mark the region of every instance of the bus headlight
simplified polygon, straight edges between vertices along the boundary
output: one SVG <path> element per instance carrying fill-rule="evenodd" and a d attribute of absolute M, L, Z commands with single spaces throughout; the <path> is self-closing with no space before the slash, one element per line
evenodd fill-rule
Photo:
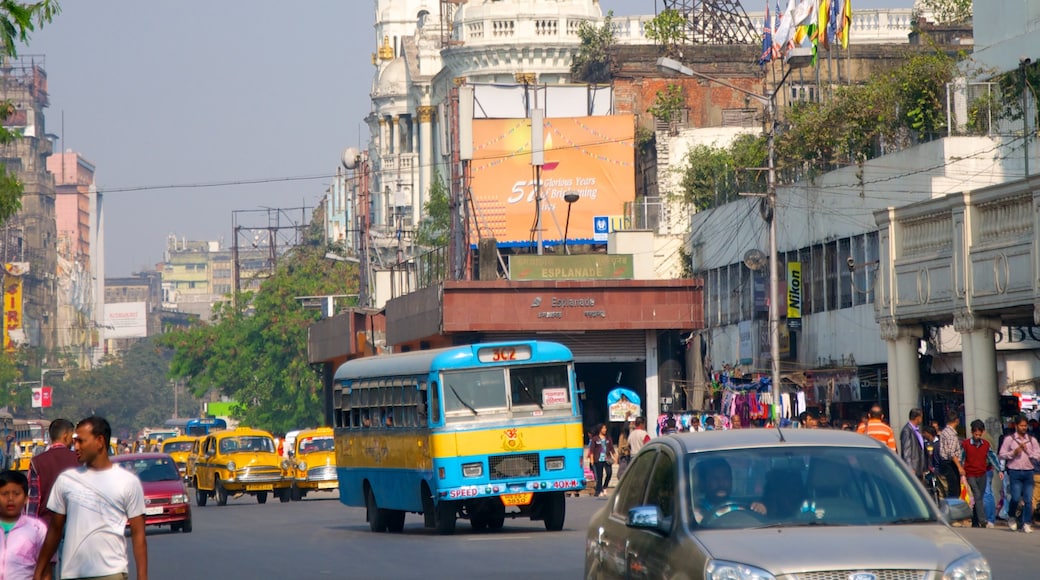
<path fill-rule="evenodd" d="M 483 464 L 479 462 L 463 464 L 462 467 L 463 476 L 468 478 L 479 477 L 483 476 Z"/>
<path fill-rule="evenodd" d="M 565 466 L 565 458 L 561 456 L 547 457 L 545 461 L 545 466 L 547 471 L 554 471 L 563 470 Z"/>

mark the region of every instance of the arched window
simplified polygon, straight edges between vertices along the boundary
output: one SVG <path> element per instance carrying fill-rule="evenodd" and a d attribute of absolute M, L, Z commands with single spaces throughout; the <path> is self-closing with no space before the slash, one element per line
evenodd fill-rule
<path fill-rule="evenodd" d="M 427 10 L 423 9 L 418 12 L 417 17 L 417 28 L 421 30 L 426 24 L 430 14 Z"/>

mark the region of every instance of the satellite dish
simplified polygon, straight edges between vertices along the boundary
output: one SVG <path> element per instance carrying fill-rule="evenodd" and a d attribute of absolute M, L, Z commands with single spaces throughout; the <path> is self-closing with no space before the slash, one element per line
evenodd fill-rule
<path fill-rule="evenodd" d="M 342 163 L 345 168 L 349 170 L 352 170 L 356 168 L 360 159 L 360 153 L 358 149 L 353 147 L 349 147 L 344 150 L 342 157 Z"/>
<path fill-rule="evenodd" d="M 760 250 L 756 249 L 750 249 L 745 254 L 743 258 L 744 263 L 751 271 L 757 271 L 764 267 L 767 264 L 768 260 L 767 256 Z"/>

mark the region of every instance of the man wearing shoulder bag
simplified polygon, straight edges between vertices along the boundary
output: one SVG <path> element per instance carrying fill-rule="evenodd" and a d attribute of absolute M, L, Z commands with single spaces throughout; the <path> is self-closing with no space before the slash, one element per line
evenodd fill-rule
<path fill-rule="evenodd" d="M 1025 417 L 1017 416 L 1015 422 L 1015 432 L 1005 437 L 998 456 L 1006 462 L 1007 477 L 1010 481 L 1011 503 L 1008 515 L 1008 526 L 1013 532 L 1021 525 L 1022 532 L 1032 533 L 1032 501 L 1034 462 L 1040 461 L 1040 445 L 1034 437 L 1028 433 L 1029 423 Z"/>

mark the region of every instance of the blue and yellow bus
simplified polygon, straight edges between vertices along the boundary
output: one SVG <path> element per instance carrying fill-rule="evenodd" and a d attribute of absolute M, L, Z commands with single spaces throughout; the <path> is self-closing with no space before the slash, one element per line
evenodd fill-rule
<path fill-rule="evenodd" d="M 209 417 L 197 418 L 188 420 L 185 426 L 185 435 L 200 436 L 207 435 L 215 431 L 223 430 L 227 430 L 228 426 L 224 419 Z"/>
<path fill-rule="evenodd" d="M 424 515 L 424 525 L 445 534 L 454 532 L 457 518 L 468 519 L 474 529 L 500 529 L 506 517 L 526 517 L 543 521 L 547 530 L 561 530 L 565 522 L 566 492 L 584 488 L 582 425 L 571 352 L 564 346 L 550 342 L 526 341 L 488 343 L 364 358 L 346 362 L 335 372 L 333 402 L 340 501 L 347 506 L 366 507 L 371 531 L 401 532 L 407 512 Z"/>

